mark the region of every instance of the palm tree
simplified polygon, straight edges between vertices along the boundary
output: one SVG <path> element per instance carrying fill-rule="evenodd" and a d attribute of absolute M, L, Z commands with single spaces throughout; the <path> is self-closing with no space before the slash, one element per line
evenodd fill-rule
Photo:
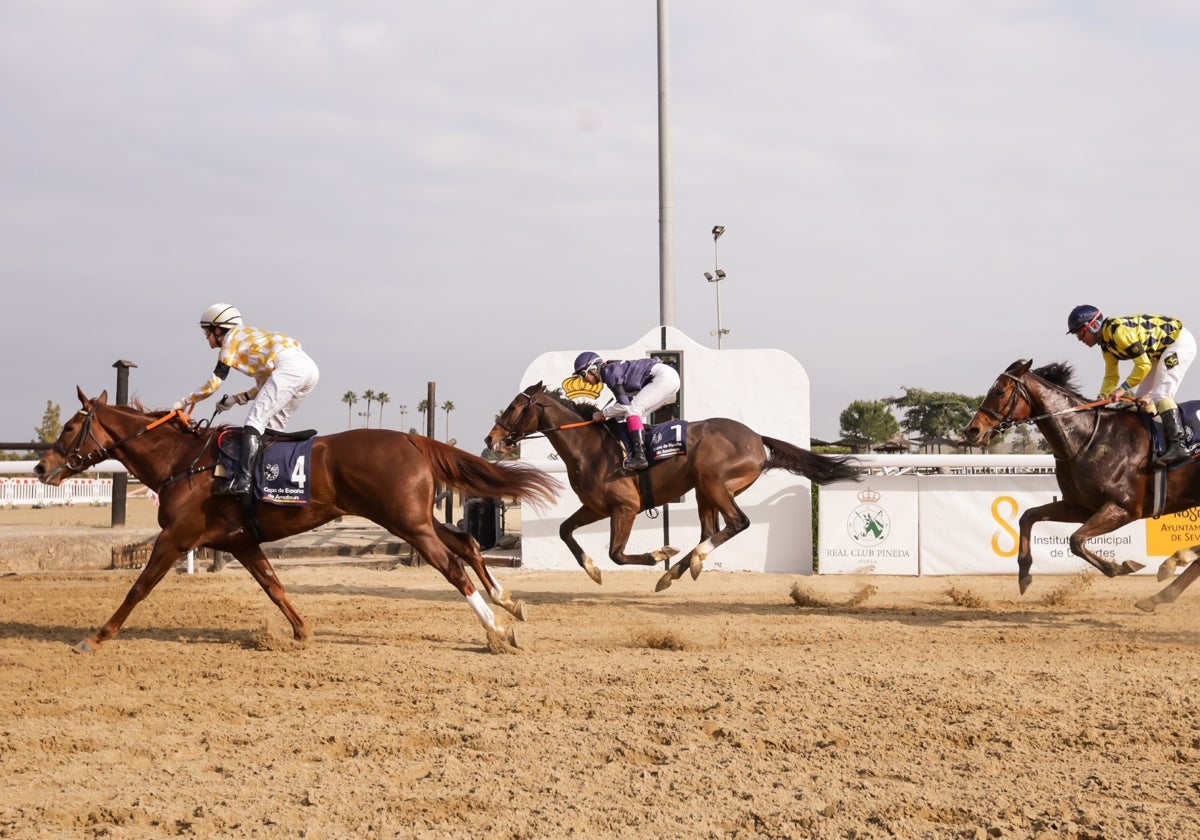
<path fill-rule="evenodd" d="M 425 419 L 426 414 L 429 410 L 429 399 L 423 399 L 418 403 L 417 410 L 422 417 L 421 432 L 423 435 L 426 427 Z"/>
<path fill-rule="evenodd" d="M 366 400 L 367 405 L 365 414 L 364 427 L 369 427 L 371 405 L 377 396 L 373 390 L 365 390 L 362 397 Z"/>
<path fill-rule="evenodd" d="M 357 403 L 359 399 L 358 395 L 352 391 L 347 391 L 343 396 L 341 401 L 348 405 L 348 428 L 350 428 L 352 424 L 352 406 Z"/>
<path fill-rule="evenodd" d="M 448 400 L 442 406 L 446 414 L 446 426 L 445 431 L 447 443 L 450 439 L 449 428 L 449 418 L 450 412 L 456 408 L 453 402 Z"/>
<path fill-rule="evenodd" d="M 379 428 L 383 428 L 383 406 L 390 401 L 389 395 L 385 392 L 380 391 L 376 394 L 375 398 L 380 407 L 379 422 Z"/>

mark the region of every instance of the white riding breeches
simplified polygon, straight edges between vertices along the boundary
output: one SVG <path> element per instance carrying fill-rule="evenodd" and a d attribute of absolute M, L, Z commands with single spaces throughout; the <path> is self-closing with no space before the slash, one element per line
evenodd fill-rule
<path fill-rule="evenodd" d="M 289 420 L 302 401 L 316 386 L 319 378 L 319 372 L 315 363 L 302 349 L 291 349 L 280 352 L 275 360 L 275 366 L 271 375 L 263 384 L 251 404 L 244 424 L 262 433 L 269 429 L 276 431 L 284 431 Z"/>
<path fill-rule="evenodd" d="M 1168 347 L 1154 364 L 1150 372 L 1136 388 L 1134 396 L 1138 398 L 1147 397 L 1156 404 L 1164 398 L 1174 398 L 1188 369 L 1195 358 L 1197 350 L 1195 339 L 1187 329 L 1182 328 L 1175 341 Z"/>
<path fill-rule="evenodd" d="M 631 397 L 631 403 L 627 405 L 615 403 L 607 407 L 604 411 L 606 417 L 627 416 L 635 413 L 644 420 L 655 411 L 674 400 L 680 388 L 679 373 L 672 367 L 664 363 L 658 363 L 651 368 L 649 378 L 643 388 Z"/>

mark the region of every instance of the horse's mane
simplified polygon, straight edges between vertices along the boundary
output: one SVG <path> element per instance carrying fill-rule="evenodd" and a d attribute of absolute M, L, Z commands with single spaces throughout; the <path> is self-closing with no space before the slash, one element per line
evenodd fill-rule
<path fill-rule="evenodd" d="M 1074 378 L 1075 374 L 1072 366 L 1065 362 L 1054 362 L 1035 369 L 1032 372 L 1051 384 L 1081 399 L 1087 399 L 1079 391 Z"/>
<path fill-rule="evenodd" d="M 569 409 L 578 415 L 581 419 L 590 420 L 593 416 L 597 409 L 596 404 L 589 402 L 576 402 L 566 397 L 561 389 L 551 390 L 543 386 L 542 393 L 553 399 L 564 407 Z"/>

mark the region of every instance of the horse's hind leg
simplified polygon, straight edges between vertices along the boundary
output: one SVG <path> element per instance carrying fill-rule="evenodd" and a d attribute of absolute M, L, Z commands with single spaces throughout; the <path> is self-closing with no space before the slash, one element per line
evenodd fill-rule
<path fill-rule="evenodd" d="M 495 653 L 495 645 L 505 645 L 512 648 L 519 647 L 515 631 L 512 627 L 506 628 L 497 622 L 495 615 L 471 580 L 462 561 L 439 537 L 434 520 L 430 520 L 432 525 L 427 529 L 423 527 L 409 534 L 394 533 L 411 544 L 431 566 L 435 568 L 462 594 L 489 634 L 489 645 Z"/>
<path fill-rule="evenodd" d="M 672 582 L 680 578 L 685 568 L 689 569 L 693 580 L 698 578 L 703 568 L 703 563 L 712 551 L 749 527 L 749 519 L 736 503 L 733 496 L 721 482 L 717 491 L 721 504 L 717 504 L 712 497 L 703 492 L 700 485 L 696 486 L 698 511 L 701 519 L 702 537 L 701 542 L 678 561 L 660 578 L 656 586 L 656 591 L 662 591 L 670 586 Z M 725 527 L 717 531 L 718 513 L 725 520 Z"/>
<path fill-rule="evenodd" d="M 1200 556 L 1200 546 L 1194 546 L 1177 552 L 1173 557 L 1179 557 L 1182 562 L 1191 564 L 1179 576 L 1158 593 L 1135 602 L 1136 607 L 1146 612 L 1153 612 L 1158 604 L 1168 604 L 1174 602 L 1185 589 L 1200 575 L 1200 563 L 1195 562 Z"/>
<path fill-rule="evenodd" d="M 312 637 L 312 629 L 291 603 L 272 566 L 258 545 L 232 551 L 235 557 L 251 575 L 285 616 L 292 628 L 294 640 L 304 643 Z"/>
<path fill-rule="evenodd" d="M 507 611 L 520 621 L 527 621 L 526 603 L 522 600 L 512 598 L 511 594 L 493 577 L 487 567 L 477 542 L 470 536 L 454 530 L 435 520 L 434 525 L 439 538 L 453 553 L 466 560 L 484 586 L 487 594 L 493 603 Z"/>
<path fill-rule="evenodd" d="M 1178 568 L 1196 560 L 1197 556 L 1193 546 L 1192 548 L 1181 549 L 1168 557 L 1161 563 L 1156 575 L 1158 581 L 1165 581 L 1173 578 Z"/>
<path fill-rule="evenodd" d="M 90 653 L 95 651 L 106 641 L 116 636 L 131 612 L 141 601 L 145 599 L 184 553 L 183 549 L 177 547 L 172 539 L 166 538 L 163 531 L 156 540 L 150 558 L 131 588 L 120 606 L 104 625 L 95 633 L 76 644 L 72 649 L 79 653 Z"/>

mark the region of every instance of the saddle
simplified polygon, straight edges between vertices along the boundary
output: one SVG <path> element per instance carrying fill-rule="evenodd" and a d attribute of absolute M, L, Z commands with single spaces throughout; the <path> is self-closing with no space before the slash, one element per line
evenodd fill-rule
<path fill-rule="evenodd" d="M 687 450 L 687 441 L 688 421 L 678 419 L 674 419 L 667 422 L 647 427 L 645 431 L 645 453 L 650 466 L 673 457 L 686 454 Z M 615 433 L 624 450 L 625 455 L 629 454 L 631 447 L 627 426 L 624 420 L 608 420 L 608 425 Z"/>
<path fill-rule="evenodd" d="M 253 497 L 260 501 L 278 505 L 296 506 L 309 504 L 309 493 L 312 441 L 317 431 L 277 432 L 268 430 L 263 436 L 261 453 L 252 471 L 254 489 Z M 232 428 L 221 432 L 218 438 L 218 454 L 217 475 L 229 475 L 237 470 L 240 453 L 242 429 Z"/>

